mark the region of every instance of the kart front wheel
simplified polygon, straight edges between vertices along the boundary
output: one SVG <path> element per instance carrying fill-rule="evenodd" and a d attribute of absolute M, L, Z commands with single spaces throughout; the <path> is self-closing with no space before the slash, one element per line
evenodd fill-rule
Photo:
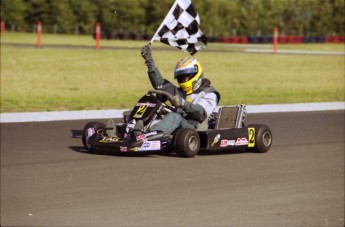
<path fill-rule="evenodd" d="M 82 132 L 82 142 L 85 148 L 90 152 L 94 152 L 95 150 L 95 149 L 90 143 L 89 145 L 88 139 L 89 135 L 88 134 L 88 130 L 91 128 L 93 128 L 95 133 L 100 129 L 105 129 L 105 125 L 103 123 L 97 122 L 90 122 L 86 124 Z"/>
<path fill-rule="evenodd" d="M 199 151 L 200 147 L 200 138 L 198 133 L 196 130 L 187 128 L 182 128 L 177 131 L 177 132 L 174 138 L 174 143 L 173 141 L 174 149 L 175 151 L 178 156 L 183 157 L 191 158 L 195 156 Z"/>

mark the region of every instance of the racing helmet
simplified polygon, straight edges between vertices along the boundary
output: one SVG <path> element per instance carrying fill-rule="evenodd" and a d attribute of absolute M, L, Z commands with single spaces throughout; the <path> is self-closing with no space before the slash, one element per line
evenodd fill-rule
<path fill-rule="evenodd" d="M 203 72 L 199 62 L 194 58 L 192 57 L 185 57 L 187 58 L 183 58 L 178 61 L 175 67 L 174 74 L 175 79 L 177 79 L 179 86 L 185 91 L 187 95 L 192 93 L 196 91 L 200 86 L 202 82 L 203 76 Z"/>

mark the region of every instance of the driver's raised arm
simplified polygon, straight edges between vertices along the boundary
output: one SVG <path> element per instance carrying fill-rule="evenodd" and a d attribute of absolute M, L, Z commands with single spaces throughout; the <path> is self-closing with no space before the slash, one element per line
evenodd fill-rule
<path fill-rule="evenodd" d="M 175 89 L 176 87 L 170 82 L 162 77 L 161 74 L 158 69 L 155 65 L 152 55 L 152 53 L 151 44 L 146 44 L 142 49 L 141 54 L 144 59 L 145 59 L 145 63 L 148 69 L 148 75 L 151 83 L 154 88 L 157 89 L 164 90 L 173 95 L 175 95 Z"/>

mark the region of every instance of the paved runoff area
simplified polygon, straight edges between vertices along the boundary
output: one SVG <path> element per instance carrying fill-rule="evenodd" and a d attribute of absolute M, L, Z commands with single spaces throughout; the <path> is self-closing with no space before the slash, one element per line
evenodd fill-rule
<path fill-rule="evenodd" d="M 96 119 L 118 118 L 122 118 L 122 113 L 129 109 L 115 109 L 111 110 L 96 110 L 74 111 L 45 112 L 12 113 L 0 113 L 0 123 L 23 122 L 37 122 L 54 121 L 73 120 Z M 310 103 L 288 104 L 255 105 L 248 105 L 247 108 L 248 113 L 263 113 L 296 112 L 317 111 L 340 110 L 345 110 L 345 102 L 322 102 L 320 103 Z"/>

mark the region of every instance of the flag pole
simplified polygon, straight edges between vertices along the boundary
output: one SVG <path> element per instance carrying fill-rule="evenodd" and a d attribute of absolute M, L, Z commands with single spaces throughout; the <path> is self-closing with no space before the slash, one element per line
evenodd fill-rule
<path fill-rule="evenodd" d="M 170 14 L 172 14 L 173 10 L 174 10 L 176 5 L 177 5 L 178 1 L 179 0 L 176 0 L 174 4 L 173 5 L 164 19 L 156 31 L 153 37 L 152 37 L 150 42 L 148 43 L 151 44 L 152 44 L 154 40 L 155 37 L 162 27 L 163 27 L 165 23 L 164 23 L 167 19 Z"/>

